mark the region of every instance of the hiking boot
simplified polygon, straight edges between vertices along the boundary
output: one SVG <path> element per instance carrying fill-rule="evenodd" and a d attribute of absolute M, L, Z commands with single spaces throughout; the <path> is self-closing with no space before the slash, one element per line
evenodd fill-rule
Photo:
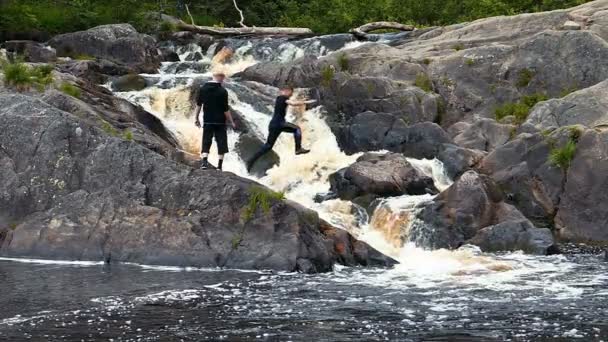
<path fill-rule="evenodd" d="M 302 155 L 307 154 L 311 151 L 310 150 L 302 148 L 301 148 L 297 150 L 296 150 L 295 154 L 298 155 Z"/>
<path fill-rule="evenodd" d="M 217 169 L 216 167 L 211 164 L 206 160 L 203 160 L 201 164 L 201 169 L 206 170 L 210 169 L 214 170 Z"/>

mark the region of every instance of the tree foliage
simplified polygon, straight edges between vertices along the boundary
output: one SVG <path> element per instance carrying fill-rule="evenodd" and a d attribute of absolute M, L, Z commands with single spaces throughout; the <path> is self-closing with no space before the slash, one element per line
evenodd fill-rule
<path fill-rule="evenodd" d="M 319 33 L 346 32 L 350 29 L 372 21 L 388 20 L 414 24 L 418 26 L 444 25 L 498 15 L 505 15 L 570 7 L 586 2 L 586 0 L 376 0 L 372 1 L 350 0 L 238 0 L 239 7 L 244 11 L 245 23 L 250 26 L 279 26 L 308 27 Z M 128 22 L 143 28 L 146 13 L 160 10 L 188 20 L 184 5 L 188 5 L 196 23 L 202 25 L 238 26 L 240 17 L 231 0 L 29 0 L 2 0 L 0 4 L 0 31 L 11 32 L 38 30 L 50 33 L 58 33 L 79 30 L 102 24 Z"/>

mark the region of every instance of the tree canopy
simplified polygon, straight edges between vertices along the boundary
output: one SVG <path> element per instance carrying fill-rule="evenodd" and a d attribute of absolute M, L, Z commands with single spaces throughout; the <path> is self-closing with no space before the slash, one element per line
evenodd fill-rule
<path fill-rule="evenodd" d="M 239 7 L 243 10 L 246 24 L 252 26 L 275 26 L 308 27 L 320 34 L 346 32 L 350 29 L 372 21 L 394 21 L 422 26 L 443 25 L 472 20 L 484 17 L 550 10 L 569 7 L 588 2 L 584 0 L 376 0 L 372 1 L 350 0 L 237 0 Z M 187 4 L 196 23 L 200 25 L 239 26 L 240 17 L 231 0 L 0 0 L 0 31 L 11 32 L 38 30 L 52 34 L 80 30 L 102 24 L 128 22 L 142 30 L 146 29 L 146 13 L 159 10 L 180 17 L 186 21 L 191 21 L 184 8 Z"/>

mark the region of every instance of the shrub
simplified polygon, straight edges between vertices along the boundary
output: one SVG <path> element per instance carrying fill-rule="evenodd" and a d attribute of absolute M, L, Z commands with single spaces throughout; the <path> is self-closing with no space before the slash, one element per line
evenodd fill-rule
<path fill-rule="evenodd" d="M 416 76 L 416 78 L 414 84 L 417 87 L 427 92 L 431 92 L 433 90 L 432 86 L 432 82 L 429 77 L 425 74 L 421 73 Z"/>
<path fill-rule="evenodd" d="M 243 214 L 243 218 L 246 222 L 252 219 L 258 209 L 262 209 L 265 214 L 269 213 L 271 205 L 273 201 L 279 201 L 284 199 L 284 193 L 280 192 L 276 192 L 259 187 L 252 187 L 249 191 L 249 199 L 248 204 Z"/>
<path fill-rule="evenodd" d="M 531 94 L 533 95 L 524 96 L 519 102 L 513 103 L 506 103 L 500 106 L 495 109 L 495 117 L 498 122 L 508 116 L 514 116 L 517 124 L 521 124 L 526 120 L 528 116 L 530 111 L 538 102 L 547 100 L 549 98 L 543 94 Z"/>
<path fill-rule="evenodd" d="M 37 66 L 32 68 L 21 62 L 15 62 L 11 63 L 4 61 L 2 63 L 2 67 L 4 74 L 4 82 L 6 86 L 13 87 L 19 91 L 29 90 L 33 85 L 39 90 L 41 90 L 53 81 L 52 72 L 54 67 L 50 65 L 45 65 Z"/>
<path fill-rule="evenodd" d="M 335 76 L 335 72 L 333 67 L 329 65 L 327 65 L 322 68 L 321 73 L 321 78 L 322 78 L 321 82 L 323 86 L 328 87 L 330 86 Z"/>
<path fill-rule="evenodd" d="M 554 148 L 552 149 L 549 157 L 550 161 L 553 165 L 561 168 L 564 170 L 568 169 L 575 155 L 576 151 L 577 144 L 574 140 L 570 140 L 561 148 Z"/>
<path fill-rule="evenodd" d="M 345 53 L 343 53 L 339 55 L 337 60 L 339 67 L 341 71 L 346 72 L 349 70 L 349 62 L 348 58 Z"/>
<path fill-rule="evenodd" d="M 529 69 L 525 68 L 525 69 L 520 70 L 516 84 L 517 88 L 522 88 L 527 87 L 534 77 L 535 77 L 536 73 L 533 71 Z"/>
<path fill-rule="evenodd" d="M 68 95 L 76 98 L 80 98 L 81 94 L 81 89 L 69 83 L 65 82 L 60 85 L 59 90 Z"/>

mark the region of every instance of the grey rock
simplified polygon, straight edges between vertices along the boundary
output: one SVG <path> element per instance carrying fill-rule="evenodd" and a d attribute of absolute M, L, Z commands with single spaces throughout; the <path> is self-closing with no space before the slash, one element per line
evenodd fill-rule
<path fill-rule="evenodd" d="M 598 126 L 603 126 L 608 125 L 608 92 L 608 79 L 594 86 L 574 92 L 562 98 L 553 99 L 537 104 L 531 112 L 526 123 L 533 125 L 540 130 L 580 124 L 592 128 Z"/>
<path fill-rule="evenodd" d="M 59 56 L 73 57 L 74 56 L 85 55 L 108 60 L 112 62 L 132 68 L 139 72 L 150 73 L 155 73 L 160 66 L 161 56 L 156 46 L 155 40 L 150 36 L 138 33 L 130 24 L 115 24 L 113 25 L 103 25 L 84 31 L 64 34 L 56 36 L 49 41 L 49 45 L 56 49 Z"/>
<path fill-rule="evenodd" d="M 524 238 L 523 234 L 518 227 L 517 222 L 526 222 L 525 227 L 534 227 L 515 207 L 505 203 L 502 193 L 496 184 L 489 177 L 479 174 L 474 171 L 467 171 L 453 185 L 435 198 L 432 202 L 424 204 L 413 221 L 407 233 L 407 239 L 427 248 L 457 248 L 467 243 L 472 243 L 498 250 L 509 250 L 520 247 L 525 246 L 528 252 L 537 252 L 543 245 L 542 241 L 553 241 L 550 235 L 540 240 L 535 231 L 529 238 Z M 515 236 L 527 241 L 528 245 L 505 241 L 503 246 L 500 241 L 495 241 L 494 236 L 499 234 Z M 482 229 L 490 227 L 486 231 Z"/>
<path fill-rule="evenodd" d="M 481 161 L 485 157 L 486 153 L 482 151 L 464 148 L 451 144 L 444 144 L 437 157 L 443 164 L 447 174 L 451 179 L 455 179 L 467 171 L 475 168 Z"/>
<path fill-rule="evenodd" d="M 236 150 L 242 160 L 247 161 L 251 159 L 255 153 L 257 153 L 264 144 L 264 142 L 254 134 L 250 133 L 245 133 L 240 135 L 239 141 L 236 146 Z M 280 164 L 280 157 L 272 150 L 257 160 L 250 173 L 258 177 L 262 177 L 265 176 L 267 171 L 275 166 Z"/>
<path fill-rule="evenodd" d="M 406 194 L 415 195 L 430 193 L 437 193 L 432 178 L 423 174 L 411 165 L 404 156 L 398 154 L 391 153 L 387 154 L 366 154 L 359 158 L 356 163 L 330 176 L 331 191 L 336 193 L 342 199 L 352 200 L 358 197 L 371 194 L 381 197 L 398 196 Z"/>
<path fill-rule="evenodd" d="M 111 82 L 111 86 L 112 90 L 117 92 L 138 91 L 144 89 L 147 85 L 146 79 L 140 75 L 134 74 L 129 74 L 119 77 Z"/>
<path fill-rule="evenodd" d="M 481 229 L 472 239 L 467 242 L 467 243 L 479 246 L 485 252 L 516 251 L 522 251 L 529 254 L 544 255 L 552 254 L 557 250 L 552 233 L 549 229 L 544 228 L 542 229 L 534 227 L 529 220 L 524 220 L 520 221 L 509 221 Z"/>
<path fill-rule="evenodd" d="M 244 216 L 245 208 L 251 205 L 251 191 L 270 191 L 253 182 L 228 173 L 195 170 L 173 162 L 135 142 L 122 140 L 90 125 L 71 114 L 56 109 L 41 101 L 23 95 L 1 94 L 0 99 L 0 128 L 7 133 L 0 136 L 0 170 L 3 175 L 0 185 L 0 218 L 16 225 L 14 230 L 1 230 L 0 255 L 14 257 L 27 256 L 31 257 L 76 260 L 100 260 L 164 265 L 320 272 L 331 270 L 335 262 L 375 265 L 391 265 L 393 261 L 319 220 L 317 214 L 289 201 L 273 199 L 267 212 L 260 208 Z M 82 130 L 80 135 L 75 133 L 78 127 Z"/>
<path fill-rule="evenodd" d="M 40 63 L 51 63 L 57 61 L 57 55 L 55 49 L 45 46 L 44 44 L 32 41 L 22 40 L 15 40 L 11 41 L 7 41 L 2 44 L 9 54 L 14 58 L 22 57 L 25 62 Z"/>
<path fill-rule="evenodd" d="M 576 153 L 567 174 L 567 179 L 555 220 L 555 224 L 560 238 L 570 241 L 604 243 L 608 243 L 608 228 L 606 224 L 608 196 L 605 186 L 607 179 L 608 162 L 606 158 L 606 152 L 608 148 L 608 132 L 601 130 L 587 130 L 581 137 L 577 147 Z"/>
<path fill-rule="evenodd" d="M 497 122 L 491 119 L 479 119 L 476 120 L 466 128 L 453 137 L 454 143 L 462 147 L 484 151 L 492 151 L 497 147 L 503 145 L 511 140 L 517 128 L 515 125 L 503 124 Z"/>

